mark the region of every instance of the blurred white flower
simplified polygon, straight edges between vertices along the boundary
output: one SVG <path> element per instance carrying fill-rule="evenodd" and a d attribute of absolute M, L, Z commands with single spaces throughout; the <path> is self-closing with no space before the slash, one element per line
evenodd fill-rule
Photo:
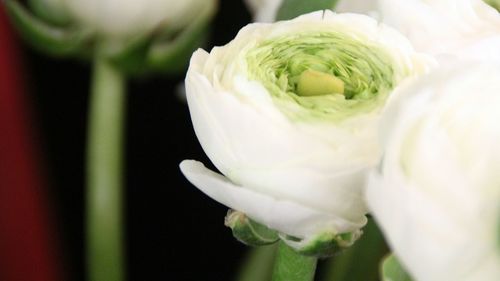
<path fill-rule="evenodd" d="M 152 31 L 160 26 L 167 27 L 172 30 L 178 29 L 188 24 L 205 9 L 212 9 L 216 4 L 217 0 L 184 0 L 180 1 L 170 0 L 36 0 L 44 2 L 55 10 L 59 11 L 63 10 L 78 21 L 82 25 L 89 29 L 92 29 L 107 36 L 120 37 L 128 37 Z"/>
<path fill-rule="evenodd" d="M 216 200 L 275 230 L 301 238 L 306 238 L 322 232 L 344 233 L 357 230 L 366 223 L 366 208 L 362 196 L 366 171 L 378 161 L 377 127 L 380 113 L 390 92 L 404 79 L 425 72 L 431 62 L 427 57 L 415 53 L 407 40 L 394 30 L 366 16 L 353 14 L 335 14 L 330 11 L 318 11 L 294 19 L 273 24 L 251 24 L 241 30 L 235 39 L 225 46 L 214 48 L 210 53 L 200 50 L 194 53 L 186 79 L 187 97 L 193 123 L 198 138 L 208 156 L 224 176 L 211 171 L 197 161 L 183 161 L 181 168 L 186 177 L 201 190 Z"/>
<path fill-rule="evenodd" d="M 372 16 L 376 15 L 376 12 L 378 8 L 377 5 L 377 0 L 339 0 L 335 7 L 335 11 L 341 13 L 349 12 L 350 13 L 359 13 L 366 14 Z"/>
<path fill-rule="evenodd" d="M 384 156 L 380 169 L 370 179 L 367 192 L 367 201 L 374 216 L 381 226 L 394 252 L 417 281 L 495 281 L 500 279 L 500 145 L 500 65 L 464 63 L 437 70 L 409 87 L 393 93 L 394 99 L 381 119 Z"/>
<path fill-rule="evenodd" d="M 396 28 L 407 36 L 417 50 L 433 54 L 445 59 L 452 57 L 475 59 L 500 59 L 500 14 L 493 8 L 481 0 L 378 0 L 381 16 L 384 22 Z"/>
<path fill-rule="evenodd" d="M 275 21 L 277 13 L 283 1 L 284 0 L 245 0 L 245 2 L 249 8 L 253 16 L 254 22 L 263 22 L 270 23 Z"/>
<path fill-rule="evenodd" d="M 249 8 L 253 16 L 254 22 L 261 22 L 270 23 L 275 21 L 278 11 L 282 4 L 284 0 L 245 0 L 245 2 Z M 343 13 L 359 13 L 366 14 L 372 16 L 376 15 L 377 5 L 377 0 L 339 0 L 337 4 L 333 8 L 336 12 Z"/>

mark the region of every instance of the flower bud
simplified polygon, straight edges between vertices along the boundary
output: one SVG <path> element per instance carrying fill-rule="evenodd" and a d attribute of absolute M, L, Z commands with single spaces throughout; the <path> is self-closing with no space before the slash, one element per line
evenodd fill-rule
<path fill-rule="evenodd" d="M 198 188 L 214 199 L 245 214 L 253 220 L 281 233 L 281 237 L 294 237 L 284 241 L 298 249 L 319 237 L 337 238 L 341 235 L 353 237 L 366 222 L 366 209 L 362 194 L 367 170 L 377 163 L 379 155 L 377 133 L 379 115 L 393 89 L 407 78 L 420 75 L 433 63 L 425 56 L 415 53 L 404 37 L 391 29 L 366 16 L 351 14 L 336 14 L 330 11 L 318 11 L 292 20 L 269 24 L 251 24 L 241 30 L 235 39 L 225 46 L 215 48 L 209 53 L 199 50 L 193 54 L 186 79 L 187 99 L 196 134 L 205 152 L 224 176 L 209 170 L 197 161 L 185 161 L 181 163 L 181 171 Z"/>
<path fill-rule="evenodd" d="M 123 38 L 145 33 L 149 33 L 156 29 L 162 29 L 179 30 L 188 25 L 200 12 L 215 4 L 215 0 L 184 0 L 180 1 L 164 0 L 60 0 L 61 4 L 76 21 L 83 27 L 91 29 L 104 36 Z"/>
<path fill-rule="evenodd" d="M 39 50 L 55 56 L 73 56 L 85 58 L 96 55 L 106 57 L 120 69 L 133 74 L 157 71 L 172 73 L 183 71 L 190 55 L 203 41 L 210 21 L 216 9 L 217 0 L 187 0 L 183 1 L 161 0 L 29 0 L 33 14 L 16 0 L 5 0 L 6 7 L 14 24 L 26 40 Z"/>
<path fill-rule="evenodd" d="M 367 201 L 373 214 L 383 230 L 394 253 L 413 277 L 418 281 L 489 281 L 500 280 L 500 150 L 498 145 L 500 140 L 500 64 L 463 63 L 442 68 L 395 93 L 393 100 L 382 118 L 382 133 L 384 157 L 379 171 L 373 172 L 367 192 Z"/>

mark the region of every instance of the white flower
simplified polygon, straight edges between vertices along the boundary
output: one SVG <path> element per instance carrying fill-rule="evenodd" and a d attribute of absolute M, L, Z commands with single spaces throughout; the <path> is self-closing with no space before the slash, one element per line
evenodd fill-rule
<path fill-rule="evenodd" d="M 394 252 L 417 281 L 500 281 L 500 79 L 500 65 L 464 63 L 440 69 L 400 92 L 393 93 L 395 98 L 382 117 L 382 136 L 385 152 L 380 170 L 371 177 L 367 192 L 368 205 L 382 228 Z"/>
<path fill-rule="evenodd" d="M 279 9 L 283 3 L 283 0 L 245 0 L 245 2 L 249 8 L 253 15 L 254 22 L 261 22 L 270 23 L 275 21 Z M 341 0 L 333 7 L 336 12 L 343 13 L 359 13 L 373 15 L 377 8 L 377 0 Z"/>
<path fill-rule="evenodd" d="M 204 10 L 214 8 L 217 0 L 184 0 L 180 1 L 172 0 L 37 0 L 42 2 L 56 10 L 63 10 L 85 27 L 94 30 L 107 36 L 122 37 L 127 37 L 137 35 L 151 31 L 159 26 L 165 26 L 173 30 L 180 28 L 188 24 L 198 15 Z"/>
<path fill-rule="evenodd" d="M 359 13 L 371 15 L 375 14 L 378 8 L 377 7 L 377 0 L 339 0 L 335 7 L 335 11 L 341 13 L 347 12 L 352 13 Z"/>
<path fill-rule="evenodd" d="M 364 184 L 366 171 L 377 162 L 379 154 L 376 135 L 379 114 L 391 90 L 407 77 L 424 72 L 429 64 L 428 58 L 414 53 L 406 39 L 393 30 L 366 16 L 318 11 L 292 20 L 269 24 L 251 24 L 241 30 L 235 39 L 226 46 L 214 48 L 210 53 L 200 50 L 194 53 L 186 79 L 187 97 L 192 119 L 197 136 L 206 153 L 224 176 L 208 170 L 200 162 L 186 161 L 181 164 L 182 171 L 193 184 L 214 199 L 232 208 L 245 213 L 251 218 L 281 232 L 301 238 L 324 232 L 344 233 L 359 229 L 366 223 L 366 210 L 361 191 Z"/>
<path fill-rule="evenodd" d="M 245 2 L 249 8 L 253 15 L 253 20 L 256 22 L 265 22 L 269 23 L 275 21 L 277 13 L 283 1 L 284 0 L 245 0 Z"/>
<path fill-rule="evenodd" d="M 395 27 L 409 38 L 416 50 L 439 56 L 446 59 L 452 57 L 475 59 L 500 59 L 500 14 L 494 9 L 481 0 L 378 0 L 381 16 L 384 22 Z"/>

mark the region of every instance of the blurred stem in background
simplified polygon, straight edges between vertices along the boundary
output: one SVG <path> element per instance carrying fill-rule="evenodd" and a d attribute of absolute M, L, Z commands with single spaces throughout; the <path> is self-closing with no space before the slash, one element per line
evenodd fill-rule
<path fill-rule="evenodd" d="M 388 251 L 383 236 L 374 221 L 370 219 L 367 225 L 364 229 L 364 234 L 354 245 L 336 256 L 326 261 L 324 271 L 324 276 L 323 281 L 375 281 L 379 280 L 379 269 L 380 263 Z"/>
<path fill-rule="evenodd" d="M 273 270 L 273 266 L 276 256 L 277 244 L 273 244 L 273 245 L 257 247 L 250 249 L 238 275 L 237 281 L 267 281 L 271 280 Z"/>
<path fill-rule="evenodd" d="M 124 247 L 122 221 L 123 202 L 122 193 L 122 167 L 123 125 L 125 101 L 125 80 L 121 73 L 105 59 L 101 58 L 97 54 L 94 64 L 89 119 L 87 155 L 87 239 L 87 260 L 88 280 L 95 281 L 120 281 L 125 280 L 124 271 Z"/>

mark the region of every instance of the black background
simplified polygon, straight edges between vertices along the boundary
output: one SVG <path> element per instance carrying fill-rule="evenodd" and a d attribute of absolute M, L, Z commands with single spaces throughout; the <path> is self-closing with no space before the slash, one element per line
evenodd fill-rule
<path fill-rule="evenodd" d="M 126 131 L 126 206 L 127 272 L 129 280 L 233 280 L 246 248 L 234 240 L 229 229 L 222 224 L 227 208 L 208 198 L 187 182 L 179 171 L 178 164 L 183 159 L 197 159 L 209 164 L 194 134 L 187 106 L 176 97 L 175 89 L 184 76 L 173 77 L 158 76 L 130 80 L 128 85 Z M 58 60 L 33 51 L 29 46 L 23 45 L 24 65 L 27 75 L 28 86 L 39 137 L 38 145 L 42 154 L 58 229 L 58 236 L 63 252 L 62 258 L 68 280 L 84 280 L 84 170 L 90 65 L 72 60 Z M 250 16 L 241 1 L 222 0 L 213 27 L 212 36 L 207 47 L 224 44 L 232 39 L 240 28 L 250 22 Z"/>

